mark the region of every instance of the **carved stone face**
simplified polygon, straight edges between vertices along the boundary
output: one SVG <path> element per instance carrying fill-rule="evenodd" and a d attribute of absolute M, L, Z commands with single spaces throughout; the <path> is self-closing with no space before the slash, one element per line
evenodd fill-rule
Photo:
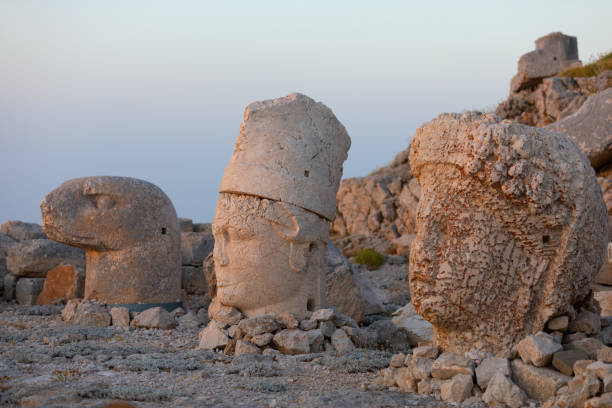
<path fill-rule="evenodd" d="M 307 310 L 320 301 L 315 293 L 320 283 L 319 276 L 320 268 L 315 258 L 320 255 L 318 250 L 311 253 L 301 253 L 299 244 L 292 239 L 290 229 L 286 228 L 287 220 L 278 219 L 276 223 L 269 219 L 272 211 L 257 203 L 263 203 L 269 206 L 279 206 L 275 202 L 248 196 L 232 194 L 221 194 L 216 210 L 212 228 L 215 239 L 214 258 L 217 283 L 217 297 L 222 304 L 238 308 L 250 317 L 265 314 L 276 314 L 286 311 L 303 316 Z M 295 268 L 300 263 L 304 268 Z"/>

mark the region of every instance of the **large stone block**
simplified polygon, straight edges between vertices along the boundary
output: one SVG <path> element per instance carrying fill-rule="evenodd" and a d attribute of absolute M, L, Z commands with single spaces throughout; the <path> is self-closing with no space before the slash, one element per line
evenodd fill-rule
<path fill-rule="evenodd" d="M 541 402 L 545 401 L 556 394 L 557 390 L 568 383 L 571 378 L 556 371 L 545 368 L 540 368 L 524 363 L 519 359 L 512 361 L 512 380 L 526 393 L 528 397 Z"/>
<path fill-rule="evenodd" d="M 70 265 L 59 265 L 48 272 L 42 291 L 39 296 L 37 302 L 40 306 L 52 303 L 57 300 L 63 299 L 66 300 L 76 298 L 82 298 L 84 293 L 85 273 L 77 267 Z"/>
<path fill-rule="evenodd" d="M 182 287 L 187 293 L 192 294 L 203 294 L 207 293 L 207 285 L 204 273 L 202 267 L 186 266 L 182 266 L 181 270 L 182 272 Z"/>
<path fill-rule="evenodd" d="M 573 65 L 581 64 L 578 58 L 577 38 L 565 35 L 559 32 L 552 33 L 540 38 L 535 41 L 536 49 L 520 57 L 518 64 L 518 72 L 511 82 L 511 92 L 517 92 L 522 89 L 534 86 L 545 77 L 550 77 Z"/>
<path fill-rule="evenodd" d="M 201 266 L 208 255 L 213 251 L 214 245 L 214 239 L 212 233 L 202 232 L 181 232 L 181 248 L 182 264 L 184 265 Z"/>
<path fill-rule="evenodd" d="M 410 162 L 422 192 L 417 218 L 417 233 L 410 252 L 410 290 L 416 311 L 433 324 L 436 343 L 446 350 L 462 353 L 475 349 L 485 350 L 505 357 L 521 339 L 544 329 L 545 323 L 554 316 L 569 314 L 572 307 L 588 295 L 592 279 L 603 263 L 608 233 L 607 210 L 593 170 L 585 156 L 567 136 L 506 121 L 500 122 L 493 115 L 467 113 L 461 114 L 444 114 L 420 127 L 412 140 Z"/>
<path fill-rule="evenodd" d="M 136 306 L 164 304 L 169 309 L 175 308 L 180 299 L 181 287 L 181 264 L 179 222 L 172 202 L 159 188 L 143 180 L 121 177 L 100 176 L 74 179 L 67 181 L 47 195 L 41 204 L 44 230 L 50 238 L 60 242 L 85 248 L 87 255 L 85 298 L 98 300 L 108 304 Z"/>
<path fill-rule="evenodd" d="M 10 237 L 15 240 L 20 241 L 35 239 L 42 239 L 47 238 L 43 230 L 40 225 L 33 223 L 28 223 L 20 221 L 7 221 L 0 226 L 0 234 L 4 234 Z"/>
<path fill-rule="evenodd" d="M 17 282 L 15 292 L 18 303 L 22 305 L 33 305 L 37 304 L 37 300 L 39 295 L 43 289 L 45 282 L 45 278 L 20 278 Z"/>
<path fill-rule="evenodd" d="M 61 264 L 69 264 L 74 265 L 82 269 L 85 267 L 85 252 L 81 249 L 55 242 L 49 239 L 34 239 L 21 241 L 10 249 L 6 260 L 8 269 L 13 275 L 23 277 L 45 277 L 48 271 L 56 267 Z"/>
<path fill-rule="evenodd" d="M 592 166 L 596 169 L 612 161 L 612 88 L 608 89 L 590 96 L 577 112 L 545 127 L 548 129 L 565 134 L 580 148 L 589 159 Z"/>

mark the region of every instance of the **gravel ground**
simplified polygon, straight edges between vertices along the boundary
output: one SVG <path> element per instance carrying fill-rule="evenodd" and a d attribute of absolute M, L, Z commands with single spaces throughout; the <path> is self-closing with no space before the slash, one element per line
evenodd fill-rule
<path fill-rule="evenodd" d="M 297 356 L 247 356 L 229 357 L 222 353 L 196 349 L 199 329 L 178 328 L 174 330 L 101 328 L 64 325 L 60 317 L 61 306 L 29 307 L 0 302 L 0 406 L 5 407 L 157 407 L 444 407 L 452 406 L 428 397 L 385 390 L 375 390 L 371 383 L 378 370 L 388 366 L 391 353 L 375 350 L 359 350 L 349 353 L 322 353 Z M 124 404 L 110 402 L 114 400 L 132 401 Z"/>

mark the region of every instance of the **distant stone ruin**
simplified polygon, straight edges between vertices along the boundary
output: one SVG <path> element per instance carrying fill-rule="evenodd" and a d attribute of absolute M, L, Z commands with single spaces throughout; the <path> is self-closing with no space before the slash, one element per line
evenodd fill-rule
<path fill-rule="evenodd" d="M 511 82 L 511 93 L 519 91 L 526 88 L 533 87 L 539 83 L 544 78 L 552 76 L 571 66 L 582 65 L 578 57 L 577 37 L 565 35 L 559 32 L 555 32 L 540 38 L 535 41 L 536 49 L 522 56 L 518 62 L 518 72 Z"/>

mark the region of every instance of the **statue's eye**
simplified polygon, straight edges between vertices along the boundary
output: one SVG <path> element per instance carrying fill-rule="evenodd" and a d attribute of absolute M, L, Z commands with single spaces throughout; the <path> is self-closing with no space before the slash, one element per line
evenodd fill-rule
<path fill-rule="evenodd" d="M 107 210 L 112 208 L 115 204 L 114 200 L 109 196 L 105 195 L 98 195 L 94 197 L 94 201 L 96 205 L 97 208 L 101 210 Z"/>

